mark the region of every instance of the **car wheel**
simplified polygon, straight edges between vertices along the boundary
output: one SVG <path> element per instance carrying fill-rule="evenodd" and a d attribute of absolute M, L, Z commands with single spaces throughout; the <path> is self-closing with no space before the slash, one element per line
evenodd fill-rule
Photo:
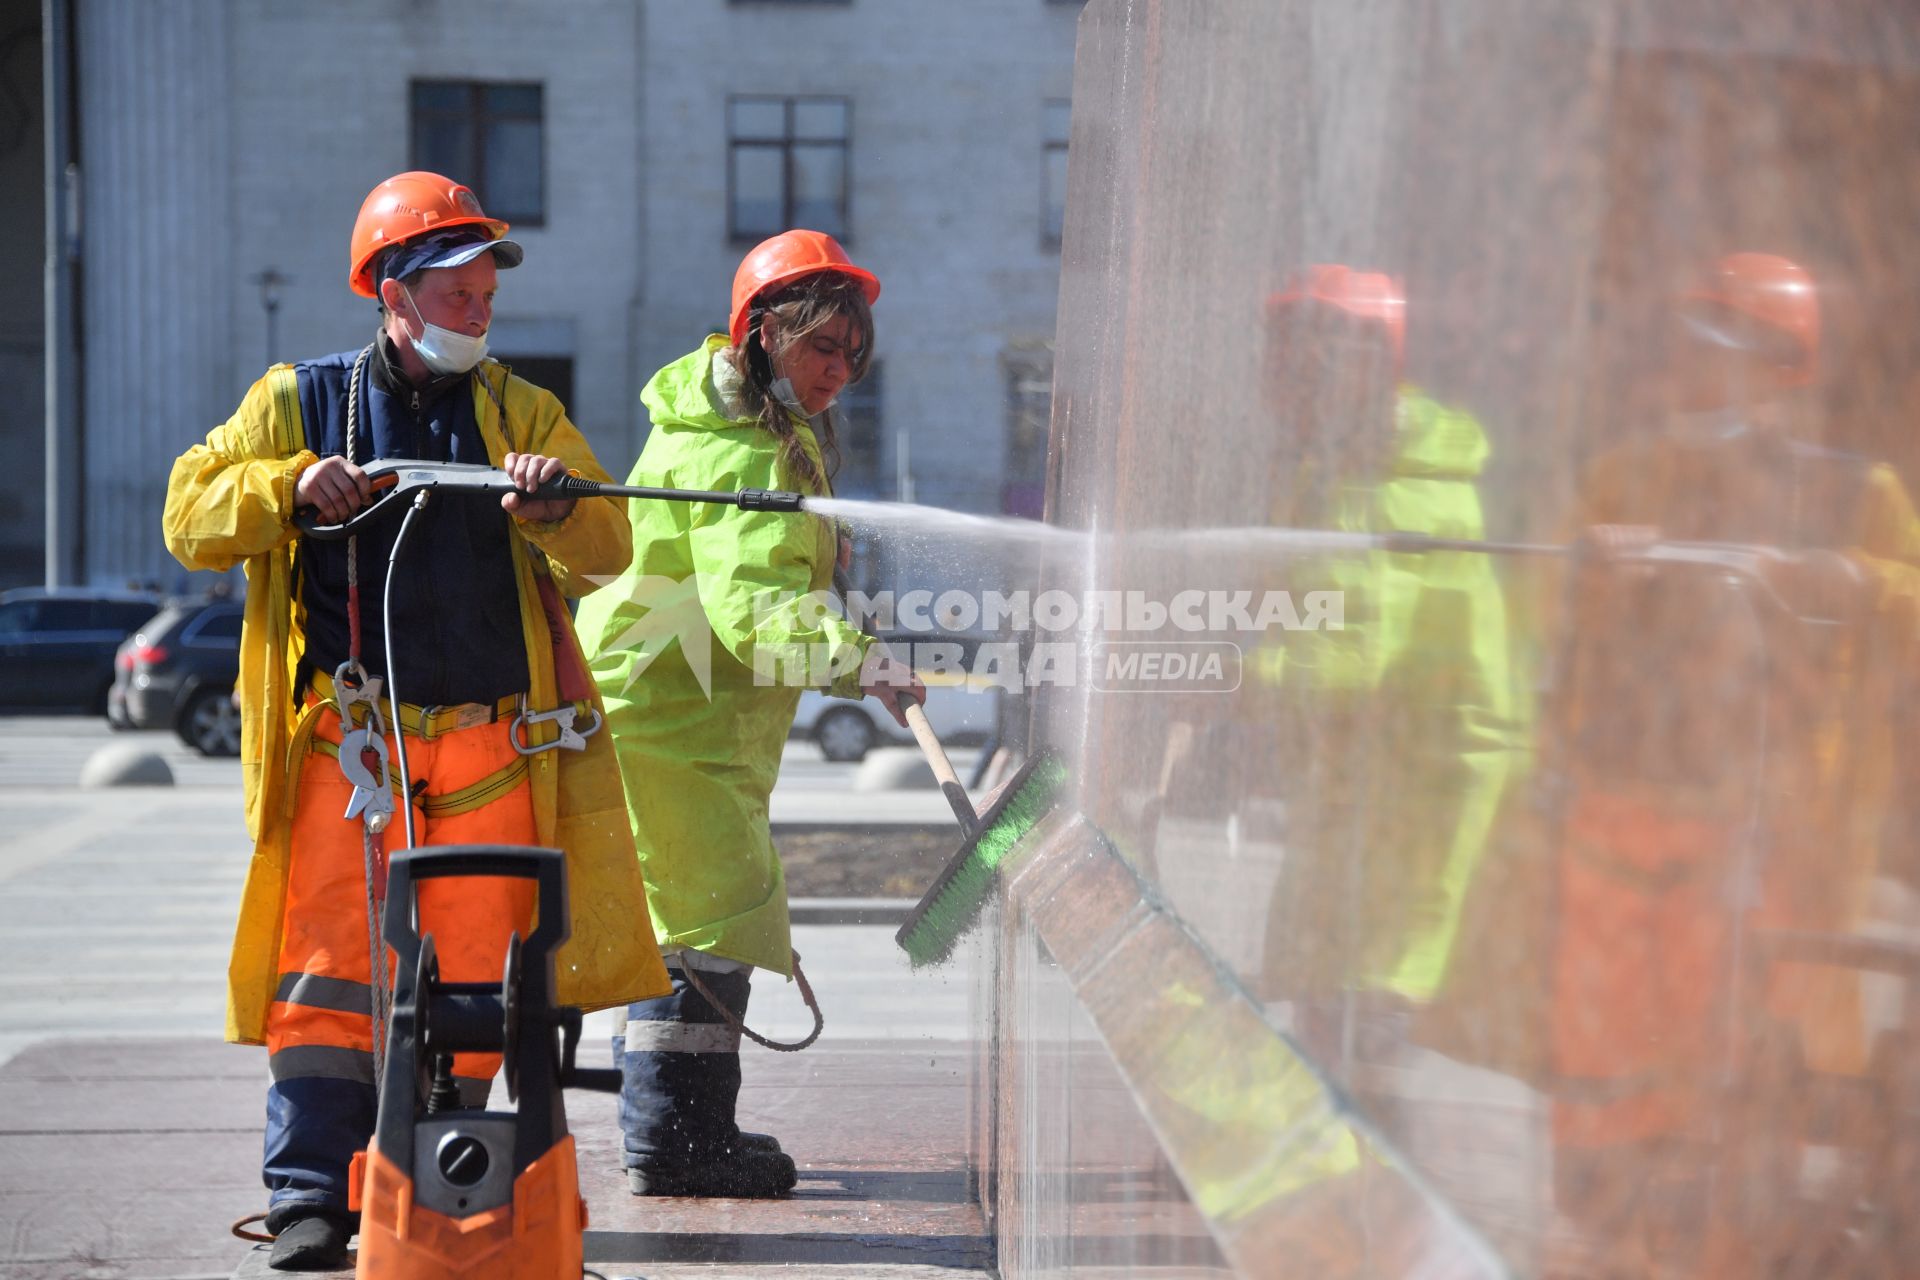
<path fill-rule="evenodd" d="M 815 738 L 826 760 L 838 762 L 859 762 L 874 745 L 876 731 L 871 721 L 859 710 L 847 707 L 829 711 L 820 718 L 815 729 Z"/>
<path fill-rule="evenodd" d="M 230 691 L 216 688 L 201 690 L 194 694 L 177 719 L 176 734 L 189 746 L 206 756 L 215 757 L 238 756 L 240 748 L 241 714 L 233 704 Z"/>

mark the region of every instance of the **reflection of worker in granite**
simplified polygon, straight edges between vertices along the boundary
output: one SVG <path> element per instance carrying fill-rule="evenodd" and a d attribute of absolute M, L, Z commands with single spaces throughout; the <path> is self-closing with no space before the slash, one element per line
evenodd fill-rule
<path fill-rule="evenodd" d="M 1404 1035 L 1405 1013 L 1432 999 L 1454 947 L 1461 907 L 1521 743 L 1507 657 L 1507 616 L 1496 564 L 1482 552 L 1377 550 L 1294 557 L 1277 569 L 1290 591 L 1331 589 L 1343 595 L 1343 628 L 1294 632 L 1250 656 L 1248 681 L 1264 684 L 1285 728 L 1280 768 L 1287 812 L 1286 859 L 1268 922 L 1263 987 L 1269 998 L 1293 1001 L 1297 1026 L 1316 1057 L 1351 1056 L 1356 1029 Z M 1396 281 L 1340 266 L 1318 266 L 1269 301 L 1266 388 L 1284 432 L 1270 518 L 1274 526 L 1361 534 L 1406 533 L 1451 539 L 1480 539 L 1484 532 L 1477 482 L 1490 450 L 1485 430 L 1469 413 L 1443 405 L 1401 378 L 1406 306 Z"/>
<path fill-rule="evenodd" d="M 1817 1074 L 1859 1075 L 1868 1063 L 1858 975 L 1846 969 L 1780 961 L 1769 946 L 1784 931 L 1846 933 L 1861 916 L 1890 773 L 1886 692 L 1913 654 L 1914 602 L 1920 590 L 1920 523 L 1890 468 L 1819 445 L 1810 395 L 1819 347 L 1820 311 L 1811 277 L 1791 261 L 1736 253 L 1677 302 L 1669 369 L 1674 416 L 1665 434 L 1620 446 L 1596 458 L 1579 482 L 1578 516 L 1593 554 L 1582 558 L 1565 627 L 1547 746 L 1564 787 L 1551 984 L 1556 1200 L 1616 1266 L 1692 1258 L 1678 1274 L 1744 1274 L 1727 1249 L 1759 1266 L 1766 1229 L 1787 1220 L 1785 1192 L 1734 1206 L 1729 1187 L 1766 1185 L 1765 1152 L 1781 1152 L 1775 1188 L 1793 1187 L 1800 1171 L 1795 1136 L 1805 1117 L 1789 1078 L 1800 1063 Z M 1688 542 L 1725 544 L 1723 565 L 1676 564 L 1659 551 Z"/>

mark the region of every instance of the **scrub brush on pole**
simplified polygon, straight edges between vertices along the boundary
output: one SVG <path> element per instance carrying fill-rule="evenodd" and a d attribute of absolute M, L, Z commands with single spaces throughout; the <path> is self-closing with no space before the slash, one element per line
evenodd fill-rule
<path fill-rule="evenodd" d="M 896 934 L 896 940 L 915 969 L 944 962 L 973 925 L 1003 875 L 1025 852 L 1020 841 L 1055 807 L 1067 776 L 1064 766 L 1052 751 L 1038 752 L 1004 785 L 985 813 L 977 816 L 917 702 L 903 695 L 901 702 L 910 724 L 959 819 L 966 839 Z"/>

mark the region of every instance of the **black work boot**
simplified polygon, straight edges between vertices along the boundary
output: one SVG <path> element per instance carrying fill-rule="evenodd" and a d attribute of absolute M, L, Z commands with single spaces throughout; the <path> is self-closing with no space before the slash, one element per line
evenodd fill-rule
<path fill-rule="evenodd" d="M 347 1215 L 316 1208 L 305 1214 L 291 1218 L 277 1228 L 269 1259 L 269 1268 L 291 1271 L 325 1271 L 347 1269 L 350 1264 L 348 1247 L 352 1232 L 352 1221 Z"/>
<path fill-rule="evenodd" d="M 779 1141 L 773 1135 L 749 1132 L 741 1130 L 732 1146 L 736 1151 L 749 1153 L 758 1152 L 773 1154 L 781 1153 L 783 1149 Z"/>
<path fill-rule="evenodd" d="M 782 1152 L 742 1147 L 705 1160 L 628 1169 L 629 1189 L 634 1195 L 649 1196 L 752 1198 L 778 1198 L 790 1192 L 798 1179 L 794 1160 Z"/>

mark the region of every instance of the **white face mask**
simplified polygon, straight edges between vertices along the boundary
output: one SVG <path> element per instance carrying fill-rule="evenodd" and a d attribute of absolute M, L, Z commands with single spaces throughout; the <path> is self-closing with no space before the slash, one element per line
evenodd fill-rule
<path fill-rule="evenodd" d="M 783 377 L 774 381 L 770 386 L 769 390 L 774 397 L 793 411 L 809 419 L 816 418 L 830 410 L 837 401 L 837 396 L 817 413 L 809 415 L 803 403 L 795 391 L 790 378 Z"/>
<path fill-rule="evenodd" d="M 782 377 L 775 380 L 770 386 L 769 390 L 776 399 L 791 409 L 804 414 L 805 410 L 789 378 Z"/>
<path fill-rule="evenodd" d="M 410 291 L 406 295 L 424 332 L 419 336 L 410 336 L 414 349 L 432 372 L 442 375 L 464 374 L 474 368 L 485 356 L 488 344 L 484 333 L 477 336 L 463 334 L 426 322 Z"/>

